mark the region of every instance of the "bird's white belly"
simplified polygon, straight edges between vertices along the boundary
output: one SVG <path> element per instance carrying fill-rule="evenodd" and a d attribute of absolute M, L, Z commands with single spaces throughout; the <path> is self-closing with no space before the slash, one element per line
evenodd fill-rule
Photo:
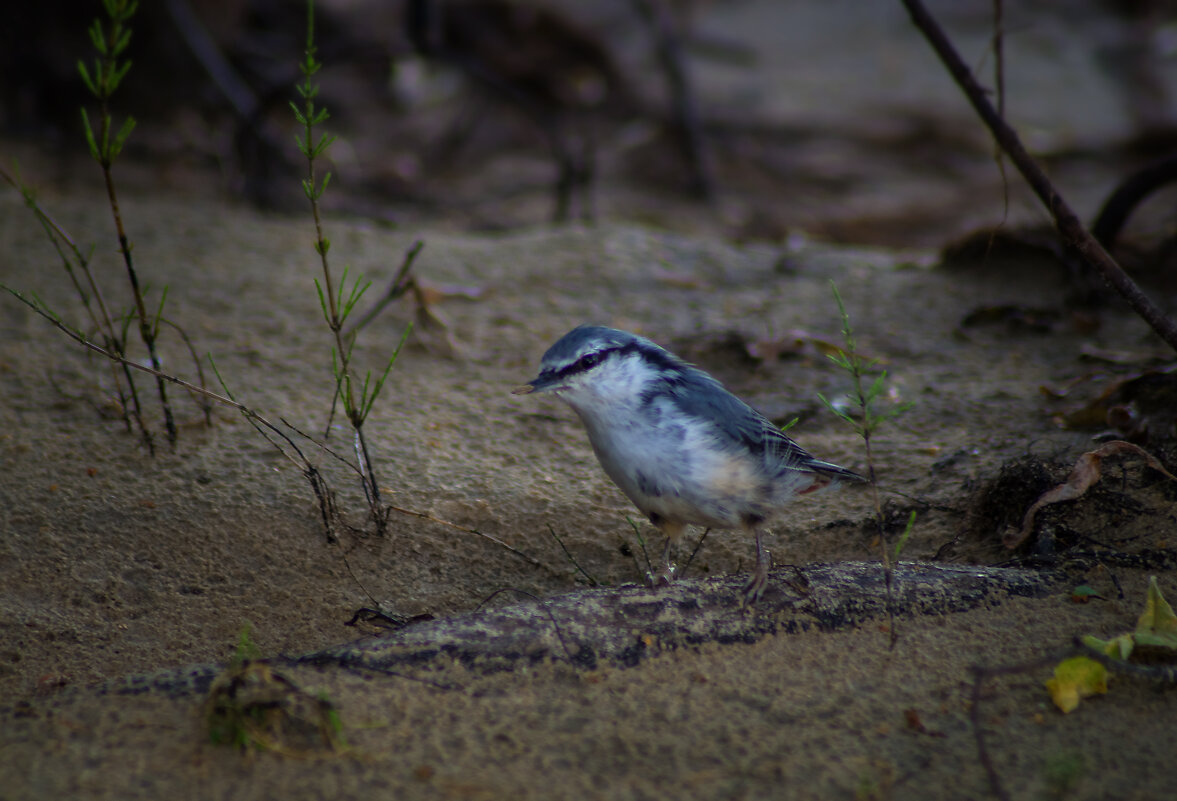
<path fill-rule="evenodd" d="M 668 424 L 661 426 L 639 426 L 592 431 L 591 441 L 603 469 L 644 514 L 678 522 L 722 528 L 738 527 L 748 515 L 761 515 L 772 491 L 763 470 L 756 462 L 736 452 L 722 450 L 694 441 L 690 432 L 679 425 Z"/>

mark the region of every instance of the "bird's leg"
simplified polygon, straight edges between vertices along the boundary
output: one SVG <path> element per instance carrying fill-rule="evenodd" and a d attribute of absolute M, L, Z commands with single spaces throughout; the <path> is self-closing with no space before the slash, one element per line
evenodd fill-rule
<path fill-rule="evenodd" d="M 673 544 L 678 540 L 685 528 L 682 524 L 673 524 L 664 522 L 661 527 L 662 531 L 666 534 L 666 538 L 662 554 L 662 568 L 657 574 L 651 573 L 646 576 L 651 585 L 655 587 L 669 585 L 676 576 L 677 568 L 671 558 Z"/>
<path fill-rule="evenodd" d="M 744 598 L 743 605 L 747 607 L 755 604 L 761 596 L 767 584 L 769 570 L 771 562 L 770 553 L 763 547 L 760 532 L 757 528 L 754 533 L 756 548 L 756 562 L 751 579 L 744 589 Z"/>

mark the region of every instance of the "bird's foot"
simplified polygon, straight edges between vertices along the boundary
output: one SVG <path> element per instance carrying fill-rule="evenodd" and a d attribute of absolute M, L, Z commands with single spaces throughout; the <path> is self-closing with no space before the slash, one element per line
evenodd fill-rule
<path fill-rule="evenodd" d="M 758 562 L 752 573 L 752 578 L 743 590 L 743 599 L 742 608 L 747 609 L 755 605 L 762 595 L 767 585 L 769 571 L 767 562 Z"/>
<path fill-rule="evenodd" d="M 647 572 L 646 577 L 648 582 L 651 587 L 669 586 L 675 579 L 677 568 L 674 563 L 667 563 L 661 570 L 656 573 L 652 572 Z"/>

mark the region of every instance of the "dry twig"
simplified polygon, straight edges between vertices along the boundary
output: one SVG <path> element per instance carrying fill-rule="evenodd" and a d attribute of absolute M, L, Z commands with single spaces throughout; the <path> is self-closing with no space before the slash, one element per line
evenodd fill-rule
<path fill-rule="evenodd" d="M 1158 307 L 1122 269 L 1085 227 L 1035 160 L 1029 155 L 1017 134 L 1001 117 L 943 30 L 927 10 L 921 0 L 902 0 L 916 26 L 926 38 L 1002 148 L 1009 156 L 1054 219 L 1057 229 L 1087 264 L 1096 269 L 1167 344 L 1177 351 L 1177 324 Z"/>

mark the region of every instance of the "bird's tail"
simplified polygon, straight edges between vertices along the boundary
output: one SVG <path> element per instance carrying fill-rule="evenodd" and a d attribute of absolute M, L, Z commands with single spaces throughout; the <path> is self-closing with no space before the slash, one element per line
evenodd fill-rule
<path fill-rule="evenodd" d="M 804 466 L 814 473 L 816 479 L 814 483 L 806 492 L 819 490 L 840 482 L 866 483 L 868 479 L 846 468 L 824 461 L 813 459 Z"/>

